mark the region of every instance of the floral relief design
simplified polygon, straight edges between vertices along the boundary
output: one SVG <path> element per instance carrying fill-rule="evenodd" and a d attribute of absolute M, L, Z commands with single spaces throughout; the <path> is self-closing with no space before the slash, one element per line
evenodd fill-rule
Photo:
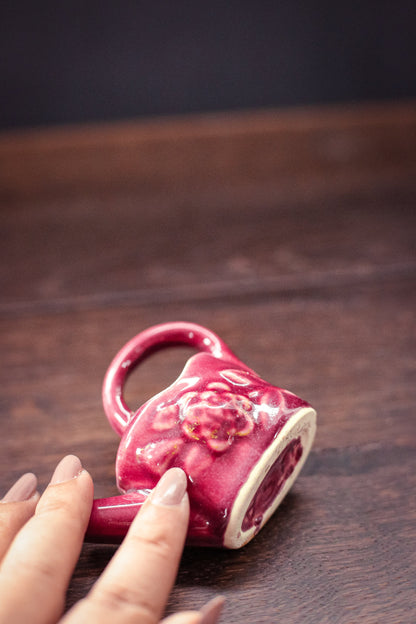
<path fill-rule="evenodd" d="M 196 476 L 211 466 L 215 458 L 226 452 L 239 440 L 250 435 L 254 429 L 265 431 L 274 426 L 278 418 L 282 426 L 298 406 L 290 404 L 292 394 L 287 392 L 288 402 L 282 389 L 270 387 L 248 371 L 231 369 L 220 371 L 220 376 L 206 385 L 204 391 L 185 391 L 173 400 L 158 404 L 151 420 L 150 428 L 153 433 L 153 440 L 142 447 L 136 448 L 136 459 L 152 473 L 161 476 L 171 465 L 181 465 L 187 473 Z"/>
<path fill-rule="evenodd" d="M 175 457 L 180 453 L 189 473 L 197 473 L 211 465 L 215 457 L 227 451 L 237 439 L 250 435 L 256 424 L 255 410 L 256 406 L 252 400 L 241 393 L 242 387 L 254 383 L 244 375 L 230 370 L 221 375 L 222 379 L 208 384 L 203 392 L 189 391 L 184 393 L 173 403 L 166 403 L 159 405 L 152 422 L 152 430 L 161 434 L 162 439 L 149 443 L 143 448 L 138 448 L 136 452 L 137 459 L 154 472 L 161 474 L 173 463 Z"/>
<path fill-rule="evenodd" d="M 235 437 L 241 437 L 249 435 L 253 429 L 254 423 L 250 413 L 253 409 L 252 403 L 246 397 L 227 391 L 208 390 L 200 394 L 191 392 L 185 394 L 180 401 L 184 406 L 182 413 L 181 425 L 182 431 L 188 439 L 204 442 L 210 450 L 219 453 L 226 451 L 234 441 Z"/>

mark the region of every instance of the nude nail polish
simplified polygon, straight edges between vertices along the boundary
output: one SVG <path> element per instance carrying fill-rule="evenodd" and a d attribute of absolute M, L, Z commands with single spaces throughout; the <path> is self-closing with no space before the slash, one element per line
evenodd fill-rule
<path fill-rule="evenodd" d="M 1 502 L 5 503 L 12 502 L 19 502 L 27 500 L 31 498 L 35 494 L 37 486 L 37 480 L 36 476 L 32 473 L 27 473 L 22 475 L 8 491 L 2 499 Z"/>
<path fill-rule="evenodd" d="M 222 596 L 216 596 L 201 608 L 202 618 L 199 624 L 217 624 L 225 601 L 225 598 Z"/>
<path fill-rule="evenodd" d="M 172 468 L 163 475 L 154 489 L 151 496 L 151 500 L 153 504 L 172 506 L 180 504 L 185 494 L 187 487 L 187 478 L 183 470 L 179 468 Z"/>
<path fill-rule="evenodd" d="M 66 455 L 58 464 L 54 472 L 49 485 L 54 485 L 68 481 L 78 476 L 82 470 L 82 466 L 81 462 L 77 456 L 73 455 Z"/>

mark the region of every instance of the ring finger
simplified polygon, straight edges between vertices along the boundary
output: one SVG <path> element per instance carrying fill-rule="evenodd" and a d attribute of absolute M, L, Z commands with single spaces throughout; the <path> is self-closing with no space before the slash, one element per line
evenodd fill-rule
<path fill-rule="evenodd" d="M 0 502 L 0 561 L 1 561 L 17 533 L 35 512 L 36 506 L 39 499 L 39 494 L 36 490 L 37 486 L 37 479 L 35 475 L 31 473 L 26 473 L 10 488 Z"/>

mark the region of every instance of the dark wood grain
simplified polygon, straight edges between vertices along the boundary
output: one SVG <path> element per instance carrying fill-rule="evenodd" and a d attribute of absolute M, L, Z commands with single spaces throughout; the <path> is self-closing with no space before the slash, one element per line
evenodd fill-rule
<path fill-rule="evenodd" d="M 128 338 L 153 323 L 177 319 L 197 321 L 216 331 L 247 364 L 271 382 L 290 389 L 311 402 L 319 413 L 319 428 L 313 451 L 297 483 L 268 525 L 250 545 L 236 552 L 187 548 L 167 611 L 198 606 L 217 592 L 227 596 L 223 622 L 366 623 L 390 622 L 412 624 L 416 621 L 415 589 L 416 480 L 415 287 L 416 111 L 414 103 L 338 109 L 244 114 L 0 135 L 1 253 L 0 277 L 1 418 L 0 486 L 2 491 L 27 468 L 35 471 L 45 487 L 55 462 L 66 452 L 78 453 L 95 478 L 97 497 L 115 493 L 114 460 L 119 440 L 107 424 L 100 403 L 101 380 L 113 355 Z M 158 353 L 135 372 L 127 387 L 128 402 L 136 407 L 175 378 L 189 354 L 186 348 Z M 85 595 L 115 550 L 111 546 L 85 545 L 68 593 L 68 606 Z"/>

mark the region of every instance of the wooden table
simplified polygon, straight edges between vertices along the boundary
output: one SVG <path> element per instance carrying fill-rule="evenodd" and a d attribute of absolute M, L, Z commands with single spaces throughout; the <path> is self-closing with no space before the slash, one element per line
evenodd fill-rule
<path fill-rule="evenodd" d="M 323 109 L 242 113 L 8 133 L 0 136 L 1 249 L 1 410 L 0 485 L 3 492 L 24 470 L 35 470 L 44 488 L 55 463 L 67 452 L 77 452 L 95 479 L 97 497 L 115 494 L 114 461 L 119 440 L 105 420 L 100 399 L 101 382 L 110 360 L 127 339 L 156 322 L 187 319 L 211 327 L 251 367 L 270 382 L 292 390 L 309 401 L 319 412 L 319 428 L 312 454 L 291 493 L 259 536 L 240 552 L 187 548 L 167 611 L 196 607 L 219 592 L 228 598 L 222 622 L 249 623 L 416 623 L 415 523 L 416 519 L 415 335 L 416 105 L 409 102 Z M 137 407 L 176 377 L 189 353 L 184 349 L 161 352 L 134 373 L 127 388 L 129 402 Z M 85 545 L 68 593 L 68 606 L 86 594 L 115 550 L 112 546 Z"/>

